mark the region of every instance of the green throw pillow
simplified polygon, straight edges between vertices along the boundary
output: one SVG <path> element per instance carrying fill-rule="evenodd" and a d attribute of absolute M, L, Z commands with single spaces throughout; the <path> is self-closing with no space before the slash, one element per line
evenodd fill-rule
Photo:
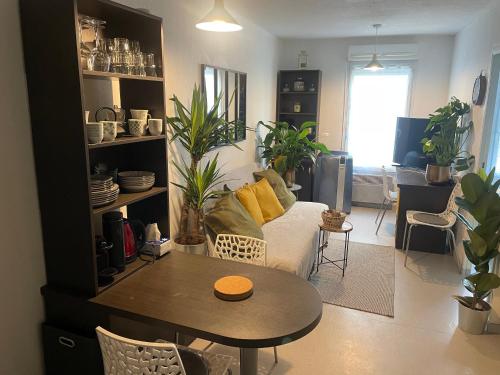
<path fill-rule="evenodd" d="M 242 204 L 238 200 L 233 193 L 225 195 L 217 201 L 212 209 L 205 215 L 205 222 L 208 232 L 214 243 L 218 234 L 234 234 L 247 236 L 256 238 L 263 239 L 263 233 L 255 221 L 246 210 Z"/>
<path fill-rule="evenodd" d="M 285 210 L 287 210 L 296 202 L 296 198 L 294 194 L 290 191 L 288 189 L 284 180 L 275 170 L 271 169 L 266 170 L 253 173 L 256 181 L 259 181 L 264 178 L 269 182 L 275 193 L 278 199 Z"/>

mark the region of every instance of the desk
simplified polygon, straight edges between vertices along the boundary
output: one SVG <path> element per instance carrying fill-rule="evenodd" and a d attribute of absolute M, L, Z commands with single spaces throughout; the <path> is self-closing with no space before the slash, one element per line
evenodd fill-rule
<path fill-rule="evenodd" d="M 226 345 L 240 348 L 240 371 L 242 375 L 257 375 L 258 348 L 269 347 L 285 344 L 303 337 L 315 328 L 322 316 L 322 300 L 315 288 L 308 282 L 290 273 L 273 269 L 173 251 L 157 262 L 142 269 L 89 301 L 107 310 L 116 315 L 158 326 L 173 329 L 179 332 Z M 254 293 L 250 298 L 239 302 L 231 302 L 223 301 L 214 296 L 213 285 L 216 280 L 226 275 L 240 275 L 250 278 L 254 284 Z"/>
<path fill-rule="evenodd" d="M 402 250 L 403 244 L 404 230 L 406 222 L 406 210 L 415 210 L 433 213 L 438 213 L 445 210 L 450 196 L 454 186 L 451 183 L 446 185 L 430 185 L 426 182 L 424 174 L 420 172 L 403 168 L 397 168 L 397 178 L 399 190 L 399 199 L 396 226 L 396 236 L 395 247 Z M 445 253 L 446 235 L 444 232 L 433 228 L 420 226 L 415 228 L 410 245 L 410 250 L 424 251 L 428 252 L 441 253 Z"/>

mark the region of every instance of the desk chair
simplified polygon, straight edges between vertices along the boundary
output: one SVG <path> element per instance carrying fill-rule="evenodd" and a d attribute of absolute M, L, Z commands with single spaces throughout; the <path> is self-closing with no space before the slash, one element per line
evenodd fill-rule
<path fill-rule="evenodd" d="M 222 259 L 257 265 L 266 266 L 266 252 L 267 242 L 256 238 L 238 235 L 228 234 L 218 234 L 213 251 L 210 255 L 213 257 L 217 257 Z M 274 346 L 274 363 L 271 372 L 278 362 L 277 348 Z M 204 350 L 208 349 L 213 343 L 210 343 Z"/>
<path fill-rule="evenodd" d="M 199 375 L 216 374 L 220 375 L 231 374 L 230 365 L 233 357 L 200 352 L 190 348 L 181 347 L 174 344 L 159 340 L 153 343 L 128 339 L 109 332 L 101 327 L 97 327 L 96 330 L 102 354 L 105 371 L 105 375 L 142 374 L 171 375 Z"/>
<path fill-rule="evenodd" d="M 406 212 L 406 222 L 403 241 L 403 250 L 405 250 L 405 258 L 404 265 L 406 268 L 409 246 L 413 228 L 417 226 L 426 226 L 436 228 L 447 232 L 446 243 L 450 249 L 450 253 L 452 256 L 456 245 L 454 233 L 452 229 L 456 221 L 456 217 L 454 213 L 459 209 L 455 202 L 455 198 L 460 194 L 461 194 L 460 183 L 457 182 L 449 198 L 446 210 L 438 214 L 419 211 L 412 211 L 410 210 Z"/>
<path fill-rule="evenodd" d="M 376 235 L 378 235 L 379 230 L 388 208 L 391 207 L 392 203 L 396 203 L 398 199 L 398 191 L 391 191 L 389 187 L 389 183 L 388 178 L 389 178 L 386 171 L 385 166 L 382 166 L 382 172 L 383 192 L 384 198 L 379 208 L 375 222 L 376 223 L 378 222 L 377 230 L 376 231 Z M 379 222 L 379 216 L 383 209 L 382 217 Z"/>

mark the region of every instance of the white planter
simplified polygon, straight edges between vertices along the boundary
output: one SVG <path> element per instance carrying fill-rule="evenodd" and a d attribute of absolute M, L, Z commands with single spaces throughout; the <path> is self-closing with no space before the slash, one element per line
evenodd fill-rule
<path fill-rule="evenodd" d="M 174 244 L 175 250 L 186 253 L 196 255 L 207 255 L 207 243 L 205 242 L 201 244 L 191 245 L 186 245 L 180 244 L 174 241 Z"/>
<path fill-rule="evenodd" d="M 482 311 L 470 309 L 461 303 L 457 301 L 459 309 L 458 312 L 458 316 L 459 320 L 458 325 L 460 329 L 467 333 L 478 335 L 483 333 L 486 327 L 491 310 L 490 304 L 485 303 L 489 309 Z"/>

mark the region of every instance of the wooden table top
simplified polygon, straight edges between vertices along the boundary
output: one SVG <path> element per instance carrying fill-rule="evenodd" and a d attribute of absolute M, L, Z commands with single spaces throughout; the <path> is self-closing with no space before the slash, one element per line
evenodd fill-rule
<path fill-rule="evenodd" d="M 453 183 L 451 183 L 440 185 L 432 185 L 427 183 L 425 176 L 425 172 L 423 172 L 411 169 L 401 168 L 397 168 L 397 183 L 398 187 L 403 187 L 407 186 L 429 188 L 437 188 L 435 189 L 444 188 L 448 188 L 453 187 Z"/>
<path fill-rule="evenodd" d="M 90 300 L 113 313 L 152 324 L 164 325 L 186 334 L 231 346 L 253 348 L 277 346 L 301 338 L 314 329 L 321 319 L 322 313 L 322 299 L 314 286 L 307 281 L 290 273 L 269 268 L 173 251 L 153 264 L 146 266 L 129 277 Z M 227 275 L 239 275 L 249 278 L 254 284 L 254 294 L 244 301 L 230 302 L 221 300 L 214 295 L 213 285 L 216 280 Z"/>

